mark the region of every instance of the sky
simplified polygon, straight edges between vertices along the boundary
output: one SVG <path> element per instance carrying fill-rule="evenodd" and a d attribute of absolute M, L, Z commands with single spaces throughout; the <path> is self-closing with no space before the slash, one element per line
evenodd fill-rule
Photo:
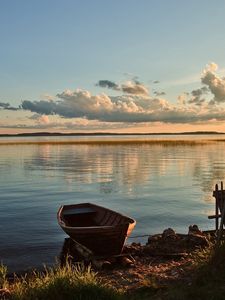
<path fill-rule="evenodd" d="M 188 1 L 182 0 L 119 0 L 38 0 L 0 0 L 0 133 L 13 133 L 46 131 L 53 132 L 132 132 L 136 133 L 153 132 L 216 131 L 225 132 L 225 41 L 224 36 L 225 20 L 224 16 L 225 1 L 192 0 Z"/>

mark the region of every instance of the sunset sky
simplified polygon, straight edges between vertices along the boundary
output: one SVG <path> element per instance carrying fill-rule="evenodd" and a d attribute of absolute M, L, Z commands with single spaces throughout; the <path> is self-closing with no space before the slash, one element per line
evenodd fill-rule
<path fill-rule="evenodd" d="M 55 132 L 101 131 L 114 132 L 175 132 L 208 130 L 225 132 L 225 42 L 224 34 L 225 24 L 225 1 L 193 0 L 157 0 L 119 0 L 64 0 L 1 0 L 0 5 L 0 35 L 1 39 L 0 54 L 0 133 L 14 133 L 44 131 Z"/>

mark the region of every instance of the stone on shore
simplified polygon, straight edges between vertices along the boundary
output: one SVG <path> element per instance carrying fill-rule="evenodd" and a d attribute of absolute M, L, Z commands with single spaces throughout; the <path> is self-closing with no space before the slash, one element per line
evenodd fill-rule
<path fill-rule="evenodd" d="M 203 232 L 199 229 L 197 225 L 190 225 L 189 228 L 188 234 L 177 234 L 174 229 L 170 228 L 164 230 L 162 234 L 158 234 L 151 236 L 149 236 L 148 241 L 146 245 L 143 249 L 143 253 L 150 255 L 175 256 L 184 256 L 196 249 L 205 247 L 209 246 L 209 240 Z"/>

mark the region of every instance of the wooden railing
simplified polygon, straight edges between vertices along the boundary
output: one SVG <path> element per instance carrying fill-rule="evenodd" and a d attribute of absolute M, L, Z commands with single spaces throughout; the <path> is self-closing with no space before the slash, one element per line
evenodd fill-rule
<path fill-rule="evenodd" d="M 220 191 L 217 183 L 215 186 L 215 190 L 213 192 L 213 197 L 215 197 L 215 214 L 213 215 L 208 216 L 209 219 L 215 219 L 215 227 L 217 234 L 217 240 L 220 241 L 223 233 L 223 227 L 225 223 L 225 191 L 223 188 L 223 182 L 221 182 L 220 189 Z M 219 218 L 220 220 L 220 225 L 219 222 Z"/>

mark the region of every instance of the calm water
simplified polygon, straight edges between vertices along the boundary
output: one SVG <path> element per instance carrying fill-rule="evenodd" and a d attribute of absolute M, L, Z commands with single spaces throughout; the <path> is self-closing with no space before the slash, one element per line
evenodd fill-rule
<path fill-rule="evenodd" d="M 0 142 L 0 233 L 0 260 L 9 267 L 9 271 L 17 271 L 40 266 L 44 263 L 51 264 L 60 253 L 64 241 L 65 235 L 57 223 L 56 216 L 57 209 L 61 204 L 85 202 L 93 202 L 122 212 L 135 218 L 138 222 L 132 236 L 159 233 L 165 228 L 172 227 L 179 232 L 186 232 L 189 225 L 194 223 L 205 229 L 212 229 L 215 221 L 208 220 L 207 215 L 213 212 L 214 204 L 212 193 L 215 183 L 225 179 L 225 142 L 215 142 L 207 144 L 187 145 L 142 144 L 88 145 L 39 144 L 29 145 L 2 145 L 1 141 L 7 140 L 3 138 Z M 137 238 L 133 240 L 145 242 L 146 238 Z M 111 137 L 116 140 L 121 137 Z"/>

